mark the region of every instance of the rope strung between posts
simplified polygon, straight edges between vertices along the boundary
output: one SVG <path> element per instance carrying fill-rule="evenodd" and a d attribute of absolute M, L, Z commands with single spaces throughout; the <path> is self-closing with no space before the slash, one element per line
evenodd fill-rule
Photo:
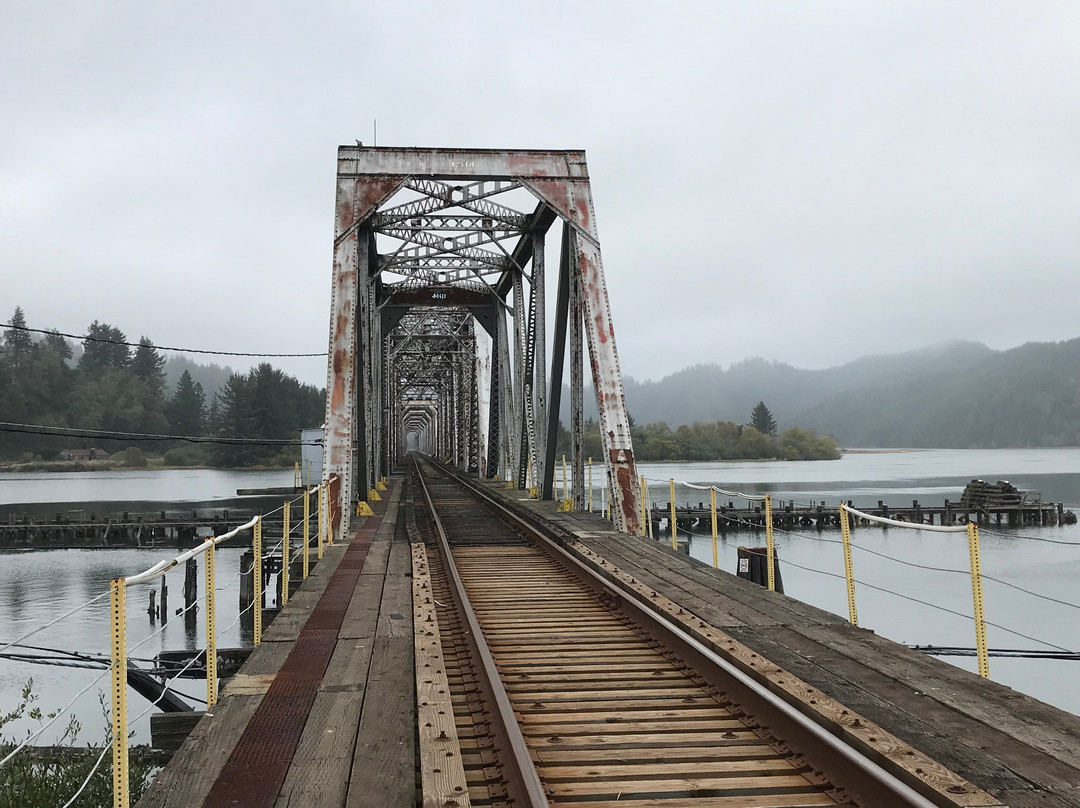
<path fill-rule="evenodd" d="M 965 575 L 971 575 L 969 570 L 930 566 L 909 561 L 874 550 L 854 542 L 850 542 L 850 546 L 870 554 L 907 566 L 920 569 L 945 573 Z M 1080 610 L 1080 605 L 1032 591 L 996 577 L 982 572 L 982 578 L 999 584 L 1040 599 Z M 794 537 L 811 541 L 842 545 L 843 541 L 819 536 L 813 536 L 779 527 L 773 527 L 775 531 Z M 917 524 L 904 524 L 909 527 L 918 528 Z M 741 521 L 736 518 L 730 518 L 726 521 Z M 854 509 L 847 508 L 848 511 L 854 513 Z M 749 526 L 754 526 L 753 523 L 745 522 Z"/>
<path fill-rule="evenodd" d="M 996 531 L 986 527 L 979 528 L 981 533 L 1006 538 L 1013 539 L 1017 538 L 1027 540 L 1076 547 L 1080 547 L 1080 542 L 1075 542 L 1059 540 L 1016 533 L 1007 533 L 1000 531 Z"/>
<path fill-rule="evenodd" d="M 953 526 L 947 525 L 932 525 L 900 521 L 865 513 L 847 505 L 840 506 L 849 513 L 868 521 L 900 528 L 942 533 L 966 533 L 968 529 L 966 524 Z"/>
<path fill-rule="evenodd" d="M 85 603 L 69 611 L 35 629 L 28 632 L 0 647 L 0 653 L 4 652 L 32 636 L 81 611 L 108 596 L 111 594 L 107 591 L 92 598 Z"/>
<path fill-rule="evenodd" d="M 202 543 L 171 560 L 162 561 L 141 573 L 124 578 L 125 585 L 130 586 L 144 583 L 162 576 L 170 570 L 192 558 L 197 554 L 232 538 L 242 531 L 254 527 L 259 518 L 258 516 L 220 536 L 209 538 Z"/>
<path fill-rule="evenodd" d="M 712 490 L 723 495 L 741 498 L 750 501 L 765 501 L 765 495 L 748 494 L 741 492 L 727 490 L 715 485 L 700 485 L 676 480 L 677 484 L 697 490 Z M 669 480 L 658 480 L 654 478 L 642 477 L 647 481 L 652 483 L 667 484 Z"/>
<path fill-rule="evenodd" d="M 976 620 L 973 616 L 883 587 L 866 582 L 860 579 L 855 579 L 860 585 L 953 615 L 958 616 L 970 621 Z M 1064 648 L 1048 641 L 1022 633 L 990 621 L 983 621 L 988 625 L 1019 637 L 1043 644 L 1050 648 L 1069 653 L 1075 653 L 1070 649 Z M 805 566 L 789 560 L 785 560 L 784 564 L 836 579 L 845 580 L 843 575 Z M 765 558 L 765 553 L 749 548 L 743 550 L 749 554 Z"/>
<path fill-rule="evenodd" d="M 61 717 L 65 712 L 71 708 L 78 699 L 104 678 L 112 671 L 113 666 L 111 663 L 103 672 L 81 690 L 62 708 L 51 715 L 50 720 L 39 728 L 35 733 L 29 734 L 25 740 L 17 746 L 6 756 L 0 760 L 0 769 L 19 752 L 39 737 Z"/>

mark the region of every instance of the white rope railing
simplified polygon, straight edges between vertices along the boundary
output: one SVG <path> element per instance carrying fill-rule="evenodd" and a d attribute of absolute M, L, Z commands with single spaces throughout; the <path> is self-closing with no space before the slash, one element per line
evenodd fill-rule
<path fill-rule="evenodd" d="M 847 505 L 840 505 L 844 510 L 857 517 L 872 522 L 895 527 L 943 533 L 965 533 L 969 530 L 966 524 L 953 526 L 945 525 L 933 525 L 901 521 L 865 513 Z"/>

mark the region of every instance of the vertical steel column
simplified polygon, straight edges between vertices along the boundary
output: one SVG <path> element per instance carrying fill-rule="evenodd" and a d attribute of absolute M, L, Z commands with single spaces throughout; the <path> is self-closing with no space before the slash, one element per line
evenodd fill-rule
<path fill-rule="evenodd" d="M 497 326 L 500 335 L 499 348 L 499 375 L 501 411 L 501 427 L 500 431 L 502 438 L 500 465 L 504 470 L 506 481 L 513 481 L 512 452 L 516 437 L 514 418 L 514 402 L 510 354 L 505 307 L 498 307 Z"/>
<path fill-rule="evenodd" d="M 598 242 L 585 238 L 575 229 L 572 239 L 575 245 L 584 293 L 584 320 L 587 326 L 585 330 L 590 353 L 593 383 L 599 416 L 602 444 L 607 454 L 607 464 L 612 475 L 612 511 L 614 524 L 618 530 L 635 535 L 640 532 L 636 505 L 641 493 L 637 477 L 624 392 L 601 257 Z M 591 209 L 591 195 L 587 205 Z"/>
<path fill-rule="evenodd" d="M 511 447 L 511 472 L 517 488 L 524 489 L 527 484 L 523 471 L 527 461 L 527 430 L 524 395 L 526 388 L 524 376 L 525 360 L 524 354 L 526 339 L 526 321 L 527 315 L 524 297 L 522 274 L 518 268 L 512 266 L 514 303 L 513 307 L 513 366 L 512 394 L 513 406 L 512 411 L 514 438 Z"/>
<path fill-rule="evenodd" d="M 571 280 L 570 275 L 570 226 L 564 222 L 562 237 L 562 252 L 560 258 L 553 350 L 551 360 L 550 389 L 547 432 L 547 443 L 545 449 L 544 472 L 541 496 L 543 500 L 552 500 L 554 496 L 554 471 L 561 400 L 562 384 Z"/>
<path fill-rule="evenodd" d="M 397 422 L 394 416 L 392 392 L 394 374 L 392 366 L 390 342 L 389 335 L 383 335 L 381 348 L 382 358 L 380 363 L 382 376 L 382 422 L 384 431 L 383 450 L 384 464 L 381 477 L 389 477 L 397 461 L 397 451 L 394 440 L 397 433 Z"/>
<path fill-rule="evenodd" d="M 546 229 L 537 229 L 532 234 L 533 257 L 532 262 L 532 279 L 534 310 L 534 368 L 532 384 L 533 390 L 533 417 L 536 440 L 533 448 L 534 478 L 537 482 L 544 480 L 544 463 L 546 458 L 547 408 L 546 321 L 545 247 L 546 237 Z"/>
<path fill-rule="evenodd" d="M 466 471 L 472 474 L 480 474 L 480 452 L 479 448 L 480 438 L 479 403 L 479 384 L 477 346 L 477 342 L 475 334 L 475 320 L 472 324 L 473 335 L 470 341 L 471 349 L 467 357 L 469 374 L 468 381 L 468 392 L 470 409 L 469 438 L 468 452 L 469 460 Z"/>
<path fill-rule="evenodd" d="M 572 457 L 572 496 L 575 510 L 583 510 L 585 505 L 585 494 L 582 482 L 584 474 L 584 420 L 583 397 L 584 372 L 583 329 L 583 299 L 581 277 L 572 254 L 570 272 L 571 278 L 569 316 L 570 355 L 570 397 L 571 401 L 570 426 Z"/>
<path fill-rule="evenodd" d="M 375 270 L 373 269 L 368 279 L 368 312 L 369 334 L 368 352 L 369 362 L 369 387 L 370 397 L 368 409 L 370 436 L 371 467 L 368 479 L 368 490 L 375 488 L 375 484 L 382 475 L 382 385 L 381 380 L 382 362 L 381 319 L 374 304 L 374 292 Z M 376 254 L 373 246 L 372 255 Z"/>
<path fill-rule="evenodd" d="M 490 363 L 490 377 L 488 419 L 487 464 L 486 475 L 490 480 L 500 475 L 501 462 L 501 390 L 500 359 L 501 349 L 499 343 L 506 338 L 497 316 L 496 325 L 492 339 Z"/>
<path fill-rule="evenodd" d="M 536 287 L 531 283 L 530 290 L 527 333 L 525 340 L 525 349 L 524 366 L 522 374 L 522 430 L 520 442 L 521 452 L 518 459 L 518 478 L 524 480 L 528 480 L 528 470 L 531 465 L 534 475 L 540 466 L 538 440 L 535 416 L 535 365 L 537 341 L 536 323 L 537 307 Z"/>
<path fill-rule="evenodd" d="M 464 408 L 463 369 L 461 357 L 458 353 L 453 362 L 451 376 L 453 403 L 453 409 L 455 429 L 454 452 L 454 465 L 464 469 L 465 461 L 465 426 L 467 415 Z"/>
<path fill-rule="evenodd" d="M 331 293 L 330 354 L 328 361 L 323 472 L 324 480 L 337 475 L 340 482 L 339 495 L 340 507 L 336 510 L 342 531 L 347 530 L 355 477 L 355 462 L 354 439 L 360 436 L 355 418 L 356 409 L 357 305 L 358 265 L 367 267 L 367 234 L 359 232 L 353 225 L 356 205 L 357 182 L 339 177 L 337 192 L 337 216 L 335 222 L 335 242 Z"/>
<path fill-rule="evenodd" d="M 356 375 L 356 412 L 354 436 L 355 465 L 352 498 L 347 501 L 343 498 L 342 502 L 345 512 L 343 519 L 348 519 L 355 510 L 356 503 L 367 499 L 368 493 L 373 483 L 371 472 L 372 455 L 371 392 L 370 331 L 370 284 L 368 272 L 371 255 L 373 235 L 369 229 L 365 228 L 360 231 L 360 241 L 358 245 L 358 263 L 356 336 L 358 364 Z"/>

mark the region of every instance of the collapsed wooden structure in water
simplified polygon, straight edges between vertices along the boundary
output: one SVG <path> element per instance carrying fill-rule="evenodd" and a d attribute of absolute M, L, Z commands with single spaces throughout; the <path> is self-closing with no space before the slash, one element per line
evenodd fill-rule
<path fill-rule="evenodd" d="M 910 507 L 891 506 L 879 499 L 876 506 L 861 505 L 857 508 L 867 514 L 916 524 L 954 525 L 975 522 L 981 525 L 995 525 L 1013 527 L 1062 525 L 1077 523 L 1077 516 L 1062 503 L 1044 502 L 1040 499 L 1006 503 L 980 503 L 969 498 L 956 502 L 945 500 L 943 506 L 927 506 L 914 499 Z M 840 528 L 839 508 L 822 502 L 810 503 L 778 500 L 773 503 L 773 526 L 789 530 L 800 528 Z M 758 502 L 739 507 L 730 501 L 723 505 L 717 503 L 717 527 L 721 532 L 765 528 L 765 507 Z M 678 529 L 696 533 L 711 533 L 712 517 L 709 502 L 675 504 L 675 516 Z M 648 516 L 654 530 L 659 530 L 662 523 L 669 528 L 671 503 L 653 503 Z M 852 519 L 853 524 L 870 525 L 869 521 Z M 855 507 L 849 499 L 845 504 Z"/>
<path fill-rule="evenodd" d="M 107 548 L 186 547 L 196 544 L 208 535 L 220 535 L 250 519 L 254 512 L 247 509 L 223 509 L 215 511 L 163 511 L 151 513 L 120 512 L 109 514 L 86 513 L 86 511 L 58 512 L 52 517 L 43 518 L 26 514 L 9 514 L 6 522 L 0 523 L 0 548 L 17 549 L 74 548 Z M 279 516 L 263 520 L 268 535 L 282 535 L 282 522 Z"/>

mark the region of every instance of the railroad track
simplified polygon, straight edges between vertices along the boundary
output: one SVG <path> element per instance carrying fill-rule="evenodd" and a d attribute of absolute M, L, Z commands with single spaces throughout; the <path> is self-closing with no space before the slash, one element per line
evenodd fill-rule
<path fill-rule="evenodd" d="M 830 805 L 907 806 L 957 805 L 937 793 L 924 795 L 846 745 L 641 602 L 638 596 L 601 578 L 481 490 L 427 462 L 418 462 L 406 492 L 406 520 L 412 546 L 421 777 L 424 807 L 457 808 L 472 805 L 617 807 L 771 808 Z"/>

